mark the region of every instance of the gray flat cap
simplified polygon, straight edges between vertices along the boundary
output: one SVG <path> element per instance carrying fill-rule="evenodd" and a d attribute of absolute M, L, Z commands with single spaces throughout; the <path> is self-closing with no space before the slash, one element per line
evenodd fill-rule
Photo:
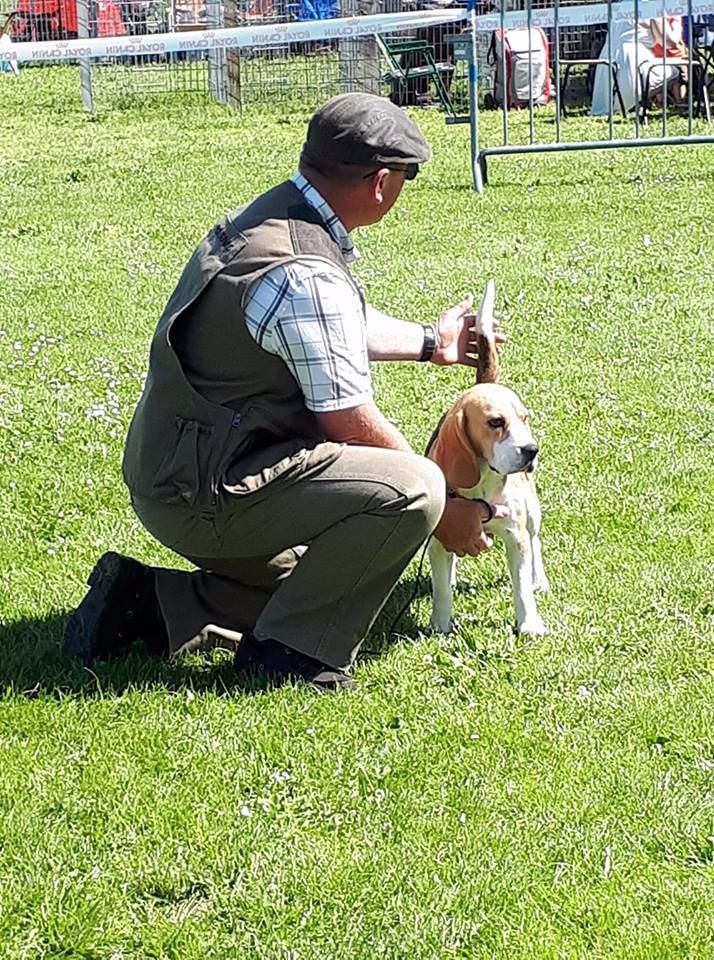
<path fill-rule="evenodd" d="M 418 165 L 431 159 L 431 150 L 416 124 L 398 107 L 385 98 L 365 93 L 347 93 L 333 98 L 316 111 L 309 124 L 301 160 L 320 169 L 333 163 L 383 166 L 395 169 L 405 169 L 409 179 L 416 175 Z"/>

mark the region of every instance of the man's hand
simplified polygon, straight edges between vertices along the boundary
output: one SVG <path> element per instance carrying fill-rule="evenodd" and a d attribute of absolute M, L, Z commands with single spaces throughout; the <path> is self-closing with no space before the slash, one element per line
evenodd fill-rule
<path fill-rule="evenodd" d="M 447 551 L 459 557 L 466 555 L 475 556 L 492 546 L 492 538 L 484 531 L 483 527 L 488 515 L 482 504 L 460 497 L 449 497 L 446 501 L 445 509 L 433 535 Z M 508 509 L 501 505 L 494 505 L 492 519 L 506 519 L 509 515 Z"/>
<path fill-rule="evenodd" d="M 476 335 L 472 332 L 475 317 L 472 312 L 474 297 L 470 293 L 462 302 L 442 313 L 437 323 L 437 346 L 431 361 L 438 365 L 460 364 L 475 367 L 478 363 Z M 505 337 L 498 332 L 496 323 L 495 341 L 498 349 L 505 341 Z"/>

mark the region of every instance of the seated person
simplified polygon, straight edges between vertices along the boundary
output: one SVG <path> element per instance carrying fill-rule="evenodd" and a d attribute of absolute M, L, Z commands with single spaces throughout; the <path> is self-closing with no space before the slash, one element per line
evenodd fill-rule
<path fill-rule="evenodd" d="M 664 18 L 652 18 L 647 22 L 652 44 L 652 59 L 687 59 L 688 53 L 683 36 L 683 17 L 666 17 Z M 667 72 L 667 82 L 676 103 L 682 103 L 686 97 L 688 77 L 687 67 L 676 67 L 670 66 L 665 68 Z M 653 82 L 658 77 L 657 89 L 653 96 L 654 103 L 663 101 L 662 67 L 652 69 L 650 80 L 650 90 L 653 90 Z"/>
<path fill-rule="evenodd" d="M 612 23 L 610 45 L 606 36 L 599 57 L 606 58 L 610 54 L 617 67 L 617 79 L 625 110 L 632 110 L 639 102 L 647 72 L 652 68 L 649 78 L 649 91 L 652 96 L 659 95 L 666 85 L 671 88 L 676 101 L 680 103 L 686 94 L 687 75 L 686 66 L 657 65 L 656 61 L 662 59 L 664 39 L 666 58 L 687 59 L 687 49 L 683 39 L 681 17 L 667 17 L 663 38 L 662 18 L 636 21 L 632 18 L 618 19 Z M 608 116 L 610 111 L 609 69 L 601 63 L 596 69 L 591 110 L 591 116 Z"/>

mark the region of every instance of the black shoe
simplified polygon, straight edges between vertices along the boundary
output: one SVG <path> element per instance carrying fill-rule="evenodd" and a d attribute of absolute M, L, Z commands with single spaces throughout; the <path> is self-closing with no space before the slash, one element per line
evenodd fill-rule
<path fill-rule="evenodd" d="M 70 616 L 65 629 L 62 647 L 64 655 L 79 658 L 85 665 L 97 659 L 109 659 L 124 654 L 136 641 L 143 641 L 151 652 L 158 655 L 168 650 L 168 640 L 155 593 L 153 571 L 137 561 L 109 551 L 99 559 L 88 579 L 90 589 L 78 607 Z"/>
<path fill-rule="evenodd" d="M 353 680 L 343 672 L 335 669 L 271 639 L 259 640 L 249 633 L 239 645 L 234 662 L 235 668 L 240 671 L 262 670 L 272 681 L 279 684 L 294 681 L 302 681 L 312 689 L 320 693 L 352 690 L 355 685 Z"/>

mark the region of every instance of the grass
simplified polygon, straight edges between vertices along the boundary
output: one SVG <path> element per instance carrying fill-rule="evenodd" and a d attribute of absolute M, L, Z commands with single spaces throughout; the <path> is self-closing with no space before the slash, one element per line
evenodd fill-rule
<path fill-rule="evenodd" d="M 0 959 L 5 960 L 224 960 L 567 958 L 714 958 L 714 756 L 712 555 L 712 197 L 714 158 L 709 147 L 493 160 L 489 190 L 480 200 L 468 188 L 468 133 L 427 112 L 418 115 L 436 155 L 384 223 L 360 234 L 360 275 L 376 305 L 422 321 L 495 276 L 500 317 L 511 342 L 504 355 L 504 378 L 537 413 L 545 560 L 554 592 L 541 605 L 551 631 L 543 640 L 520 642 L 511 635 L 511 596 L 501 551 L 461 565 L 457 632 L 449 638 L 425 635 L 429 602 L 424 589 L 393 638 L 386 628 L 415 582 L 413 567 L 393 599 L 356 672 L 359 688 L 351 698 L 314 698 L 297 689 L 241 689 L 227 662 L 194 656 L 172 665 L 133 657 L 84 672 L 58 652 L 64 616 L 82 595 L 85 576 L 102 550 L 115 547 L 154 564 L 175 562 L 143 532 L 131 512 L 118 470 L 123 436 L 145 373 L 149 336 L 187 254 L 216 217 L 292 171 L 308 114 L 234 116 L 187 99 L 179 110 L 107 111 L 89 123 L 81 112 L 72 70 L 26 70 L 18 81 L 0 78 L 3 132 L 0 142 L 0 491 Z M 379 402 L 420 449 L 445 405 L 469 382 L 468 372 L 402 365 L 375 370 Z M 588 120 L 571 120 L 573 139 L 591 131 Z"/>

